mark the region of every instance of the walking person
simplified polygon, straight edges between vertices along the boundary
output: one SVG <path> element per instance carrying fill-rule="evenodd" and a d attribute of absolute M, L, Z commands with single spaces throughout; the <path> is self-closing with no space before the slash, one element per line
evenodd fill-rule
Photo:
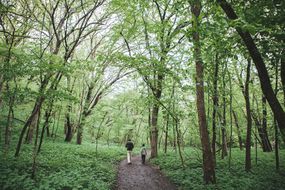
<path fill-rule="evenodd" d="M 128 140 L 125 146 L 127 149 L 127 163 L 130 164 L 131 164 L 131 158 L 132 154 L 131 154 L 134 147 L 134 145 L 132 141 L 130 140 L 132 139 L 128 139 Z"/>
<path fill-rule="evenodd" d="M 145 144 L 142 144 L 141 150 L 141 154 L 142 164 L 145 164 L 145 161 L 147 153 L 145 146 Z"/>

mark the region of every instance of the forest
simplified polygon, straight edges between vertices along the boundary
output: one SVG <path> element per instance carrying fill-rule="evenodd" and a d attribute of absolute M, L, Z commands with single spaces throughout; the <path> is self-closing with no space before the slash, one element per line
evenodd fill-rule
<path fill-rule="evenodd" d="M 0 0 L 0 189 L 7 190 L 23 189 L 60 190 L 138 190 L 142 189 L 187 190 L 279 189 L 285 189 L 285 16 L 285 1 L 281 0 Z M 132 165 L 126 165 L 127 151 L 125 145 L 129 138 L 134 144 Z M 146 165 L 140 162 L 140 149 L 143 143 L 147 149 Z"/>

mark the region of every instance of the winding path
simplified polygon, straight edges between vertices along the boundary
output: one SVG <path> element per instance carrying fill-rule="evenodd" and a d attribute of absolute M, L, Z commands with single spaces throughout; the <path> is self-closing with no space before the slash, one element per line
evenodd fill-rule
<path fill-rule="evenodd" d="M 121 161 L 120 166 L 119 164 L 118 178 L 116 190 L 177 190 L 177 187 L 170 182 L 159 170 L 154 168 L 154 167 L 147 163 L 144 166 L 141 162 L 140 156 L 136 156 L 132 158 L 132 164 L 128 165 L 126 160 Z"/>

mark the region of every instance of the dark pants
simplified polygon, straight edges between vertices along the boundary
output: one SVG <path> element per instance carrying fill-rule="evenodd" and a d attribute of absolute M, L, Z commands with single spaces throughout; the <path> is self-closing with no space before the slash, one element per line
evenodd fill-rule
<path fill-rule="evenodd" d="M 143 165 L 144 163 L 145 165 L 145 161 L 146 155 L 141 155 Z"/>

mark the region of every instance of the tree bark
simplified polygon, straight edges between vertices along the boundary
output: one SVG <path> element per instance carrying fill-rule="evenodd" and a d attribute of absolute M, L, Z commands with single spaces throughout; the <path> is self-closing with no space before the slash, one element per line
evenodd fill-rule
<path fill-rule="evenodd" d="M 217 90 L 218 84 L 217 86 L 218 80 L 218 75 L 219 65 L 218 60 L 218 56 L 216 53 L 216 59 L 215 66 L 214 77 L 213 90 L 214 88 L 213 97 L 213 105 L 212 122 L 212 144 L 213 158 L 215 163 L 216 161 L 216 113 L 218 109 L 218 100 L 219 102 L 218 95 L 218 88 Z"/>
<path fill-rule="evenodd" d="M 256 68 L 257 69 L 263 94 L 264 94 L 273 112 L 278 124 L 278 126 L 282 135 L 283 140 L 285 143 L 285 113 L 279 101 L 275 95 L 271 84 L 268 72 L 265 65 L 264 61 L 251 36 L 249 32 L 245 31 L 241 28 L 240 27 L 236 27 L 236 29 L 238 33 L 241 37 L 247 48 L 252 59 L 255 64 Z M 238 19 L 238 17 L 235 12 L 234 10 L 229 3 L 228 4 L 226 0 L 217 0 L 217 1 L 220 5 L 230 20 L 234 20 Z"/>
<path fill-rule="evenodd" d="M 169 123 L 169 113 L 167 113 L 166 117 L 165 132 L 165 137 L 164 141 L 165 139 L 164 144 L 164 153 L 166 154 L 167 153 L 167 149 L 168 137 Z"/>
<path fill-rule="evenodd" d="M 285 52 L 285 49 L 284 49 L 282 54 L 281 63 L 281 67 L 280 71 L 281 69 L 281 73 L 280 76 L 281 74 L 281 79 L 283 94 L 283 103 L 285 107 L 285 60 L 284 56 Z M 283 42 L 284 44 L 284 39 Z"/>
<path fill-rule="evenodd" d="M 26 138 L 26 143 L 31 144 L 34 136 L 34 130 L 37 128 L 37 124 L 39 115 L 40 109 L 39 110 L 36 114 L 31 123 L 28 130 Z"/>
<path fill-rule="evenodd" d="M 14 93 L 10 95 L 9 100 L 9 108 L 8 113 L 6 126 L 5 131 L 5 145 L 7 149 L 10 143 L 12 123 L 14 118 L 14 111 L 13 109 L 14 105 L 16 89 L 14 92 L 10 92 L 9 88 L 9 84 L 7 81 L 7 91 L 10 93 Z"/>
<path fill-rule="evenodd" d="M 263 94 L 262 99 L 262 116 L 263 114 L 262 121 L 262 136 L 263 136 L 262 140 L 264 145 L 263 150 L 265 152 L 272 152 L 272 147 L 268 136 L 267 127 L 267 113 L 266 104 L 267 102 L 265 97 Z"/>
<path fill-rule="evenodd" d="M 41 108 L 42 104 L 44 101 L 44 97 L 42 96 L 40 96 L 37 100 L 35 104 L 32 112 L 28 119 L 23 127 L 23 128 L 19 137 L 18 143 L 16 148 L 15 157 L 18 157 L 19 155 L 20 150 L 22 143 L 23 138 L 26 130 L 30 125 L 36 116 L 39 112 Z"/>
<path fill-rule="evenodd" d="M 203 166 L 204 180 L 206 184 L 212 183 L 216 183 L 215 170 L 213 156 L 211 149 L 209 135 L 207 129 L 206 115 L 205 111 L 204 94 L 204 89 L 203 68 L 203 64 L 201 54 L 201 48 L 199 32 L 199 22 L 198 18 L 200 14 L 201 10 L 201 3 L 199 0 L 195 0 L 191 7 L 191 11 L 194 18 L 193 25 L 194 31 L 192 35 L 194 46 L 194 55 L 196 67 L 196 101 L 198 114 L 199 126 L 200 135 L 202 148 L 203 160 Z"/>
<path fill-rule="evenodd" d="M 67 112 L 65 116 L 65 120 L 66 130 L 67 128 L 66 133 L 65 142 L 71 142 L 73 135 L 73 126 L 71 122 L 70 113 L 72 108 L 70 104 L 70 102 L 67 109 Z"/>
<path fill-rule="evenodd" d="M 237 132 L 238 136 L 239 146 L 240 150 L 243 150 L 243 146 L 242 141 L 240 129 L 237 116 L 235 111 L 233 111 L 233 113 L 235 124 L 237 128 Z"/>
<path fill-rule="evenodd" d="M 226 130 L 226 87 L 225 78 L 227 67 L 227 63 L 225 63 L 224 69 L 222 77 L 223 83 L 223 109 L 222 126 L 221 130 L 222 136 L 222 154 L 221 158 L 224 159 L 224 157 L 228 155 L 227 145 Z"/>
<path fill-rule="evenodd" d="M 244 96 L 246 104 L 247 123 L 246 143 L 246 152 L 245 165 L 245 169 L 247 172 L 251 170 L 251 137 L 252 123 L 250 105 L 249 90 L 250 72 L 251 63 L 250 59 L 248 59 L 248 63 L 247 68 L 245 85 L 244 92 Z"/>

